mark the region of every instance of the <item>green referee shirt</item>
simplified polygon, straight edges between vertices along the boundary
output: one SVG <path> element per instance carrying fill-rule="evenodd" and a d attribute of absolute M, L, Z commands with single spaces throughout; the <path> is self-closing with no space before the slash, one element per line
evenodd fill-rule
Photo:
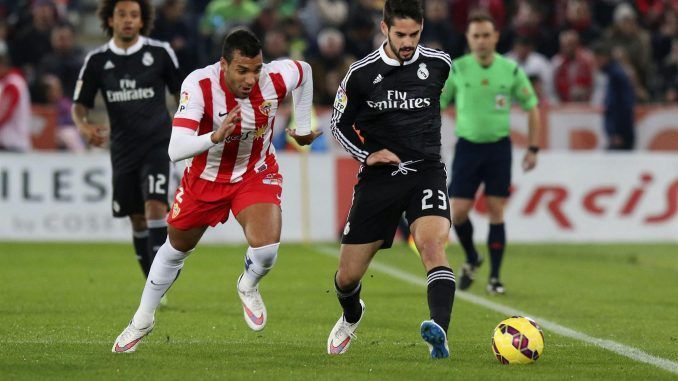
<path fill-rule="evenodd" d="M 482 67 L 470 53 L 454 61 L 440 98 L 442 110 L 455 98 L 456 112 L 456 127 L 455 132 L 457 136 L 475 143 L 486 143 L 495 142 L 509 135 L 509 116 L 512 100 L 517 100 L 524 110 L 529 110 L 536 106 L 538 101 L 533 88 L 524 71 L 515 62 L 495 53 L 494 59 L 489 67 Z"/>

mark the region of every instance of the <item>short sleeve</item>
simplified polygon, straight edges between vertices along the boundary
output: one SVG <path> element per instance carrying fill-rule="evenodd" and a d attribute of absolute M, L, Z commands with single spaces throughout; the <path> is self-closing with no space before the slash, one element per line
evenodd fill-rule
<path fill-rule="evenodd" d="M 193 75 L 189 75 L 182 84 L 178 109 L 174 116 L 172 125 L 175 127 L 183 127 L 197 130 L 200 122 L 203 116 L 205 104 L 200 82 L 197 77 Z M 203 79 L 206 86 L 210 86 L 209 79 Z"/>
<path fill-rule="evenodd" d="M 165 61 L 164 72 L 163 76 L 168 89 L 171 94 L 176 94 L 180 90 L 181 82 L 181 76 L 179 68 L 179 63 L 176 55 L 169 43 L 164 42 L 162 45 L 165 51 L 167 56 Z"/>
<path fill-rule="evenodd" d="M 455 75 L 455 71 L 454 66 L 451 66 L 448 77 L 443 87 L 442 92 L 440 99 L 440 103 L 441 109 L 446 108 L 452 101 L 456 95 L 456 87 L 454 75 Z"/>
<path fill-rule="evenodd" d="M 92 54 L 87 56 L 81 69 L 75 87 L 73 98 L 74 103 L 78 103 L 82 104 L 88 108 L 93 108 L 96 94 L 100 86 L 99 79 L 100 77 L 99 72 L 95 67 L 94 63 L 97 59 L 93 59 Z"/>
<path fill-rule="evenodd" d="M 268 65 L 268 73 L 279 73 L 283 79 L 285 84 L 287 94 L 300 86 L 303 80 L 304 73 L 301 65 L 297 60 L 284 59 L 270 62 Z"/>
<path fill-rule="evenodd" d="M 530 110 L 538 104 L 538 99 L 532 86 L 527 76 L 522 68 L 516 66 L 516 73 L 514 77 L 514 85 L 512 91 L 513 96 L 517 99 L 521 106 L 525 110 Z"/>

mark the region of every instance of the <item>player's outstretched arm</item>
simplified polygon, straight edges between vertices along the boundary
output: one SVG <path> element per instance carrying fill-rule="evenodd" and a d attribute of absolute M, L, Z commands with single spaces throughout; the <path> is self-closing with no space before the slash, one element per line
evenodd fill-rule
<path fill-rule="evenodd" d="M 209 149 L 215 145 L 223 142 L 233 131 L 237 123 L 241 121 L 240 105 L 238 105 L 231 110 L 218 129 L 210 133 L 199 135 L 195 135 L 195 131 L 189 128 L 173 126 L 168 150 L 168 155 L 173 162 L 193 157 Z"/>
<path fill-rule="evenodd" d="M 88 115 L 88 109 L 83 105 L 77 102 L 73 104 L 71 112 L 72 118 L 78 129 L 87 142 L 88 144 L 99 147 L 104 146 L 108 140 L 108 127 L 101 124 L 90 123 L 87 119 Z"/>

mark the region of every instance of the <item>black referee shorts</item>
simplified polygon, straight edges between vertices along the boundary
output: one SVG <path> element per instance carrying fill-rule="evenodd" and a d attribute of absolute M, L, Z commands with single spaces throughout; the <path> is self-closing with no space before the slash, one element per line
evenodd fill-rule
<path fill-rule="evenodd" d="M 409 171 L 405 174 L 395 166 L 364 167 L 359 176 L 359 180 L 354 188 L 353 201 L 343 233 L 341 244 L 362 244 L 385 240 L 381 248 L 391 248 L 399 221 L 404 211 L 410 226 L 418 217 L 433 215 L 440 216 L 450 220 L 450 211 L 448 199 L 446 192 L 446 175 L 443 163 L 433 163 L 423 162 L 410 165 L 417 172 Z"/>
<path fill-rule="evenodd" d="M 457 141 L 452 166 L 451 180 L 448 190 L 449 197 L 456 198 L 474 199 L 479 186 L 482 182 L 485 188 L 484 192 L 486 196 L 508 197 L 511 179 L 512 156 L 510 139 L 507 137 L 492 143 L 474 143 L 462 138 Z"/>
<path fill-rule="evenodd" d="M 123 217 L 135 214 L 145 214 L 145 201 L 152 200 L 156 200 L 168 204 L 168 189 L 170 178 L 170 169 L 171 163 L 169 160 L 166 147 L 158 147 L 148 152 L 136 170 L 120 173 L 115 171 L 115 164 L 113 170 L 113 177 L 112 181 L 113 189 L 112 211 L 114 217 Z"/>

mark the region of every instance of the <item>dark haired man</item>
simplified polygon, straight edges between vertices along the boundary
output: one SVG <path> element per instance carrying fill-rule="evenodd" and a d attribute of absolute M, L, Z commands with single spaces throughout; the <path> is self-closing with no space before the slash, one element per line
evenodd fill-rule
<path fill-rule="evenodd" d="M 473 241 L 473 226 L 469 218 L 479 184 L 483 182 L 489 218 L 488 250 L 490 255 L 491 269 L 487 291 L 492 294 L 502 294 L 506 291 L 498 276 L 506 242 L 504 223 L 504 208 L 509 192 L 512 160 L 509 119 L 512 100 L 516 99 L 528 114 L 528 147 L 522 162 L 523 170 L 528 171 L 536 167 L 540 125 L 537 98 L 527 76 L 517 63 L 496 53 L 496 47 L 499 37 L 494 21 L 489 14 L 477 12 L 470 15 L 466 36 L 471 53 L 455 60 L 441 96 L 441 106 L 443 110 L 454 98 L 457 112 L 455 133 L 458 137 L 452 167 L 451 183 L 448 190 L 452 209 L 452 222 L 460 243 L 466 254 L 466 262 L 463 267 L 459 288 L 465 291 L 474 280 L 476 270 L 482 261 L 475 248 Z"/>
<path fill-rule="evenodd" d="M 281 208 L 282 177 L 279 173 L 274 147 L 271 143 L 273 122 L 279 105 L 291 93 L 294 99 L 297 130 L 289 132 L 300 145 L 310 144 L 319 134 L 310 129 L 310 111 L 313 93 L 311 68 L 307 63 L 286 59 L 263 64 L 260 41 L 250 31 L 239 29 L 226 36 L 220 61 L 189 74 L 182 84 L 179 108 L 174 117 L 169 152 L 172 161 L 190 159 L 168 217 L 168 239 L 158 252 L 150 271 L 138 309 L 129 325 L 116 339 L 112 352 L 134 352 L 139 342 L 154 328 L 154 314 L 161 298 L 176 279 L 187 257 L 193 250 L 207 228 L 226 221 L 231 212 L 242 227 L 249 246 L 245 256 L 245 267 L 236 284 L 247 326 L 256 331 L 263 330 L 267 319 L 266 309 L 258 289 L 259 282 L 272 268 L 276 261 L 281 231 Z"/>
<path fill-rule="evenodd" d="M 147 276 L 155 254 L 166 239 L 167 229 L 165 219 L 168 208 L 168 183 L 170 179 L 170 163 L 167 151 L 170 135 L 171 118 L 166 106 L 166 89 L 177 96 L 180 84 L 177 59 L 169 44 L 143 37 L 150 29 L 153 11 L 149 2 L 140 1 L 103 1 L 98 12 L 104 30 L 111 38 L 109 42 L 88 54 L 78 76 L 73 97 L 72 117 L 81 133 L 89 143 L 95 146 L 104 146 L 110 135 L 110 146 L 113 176 L 113 189 L 112 212 L 115 217 L 129 216 L 132 225 L 134 249 L 143 272 Z M 108 112 L 110 127 L 88 120 L 88 110 L 94 106 L 95 95 L 100 90 Z"/>
<path fill-rule="evenodd" d="M 446 173 L 440 156 L 441 140 L 441 121 L 439 98 L 452 61 L 446 53 L 418 45 L 424 21 L 421 1 L 386 0 L 380 29 L 387 39 L 377 50 L 351 65 L 337 92 L 331 124 L 332 133 L 339 143 L 362 164 L 354 191 L 353 203 L 343 233 L 338 269 L 334 279 L 337 295 L 344 312 L 330 333 L 327 343 L 327 352 L 333 356 L 346 352 L 364 314 L 365 306 L 360 298 L 361 280 L 377 250 L 391 246 L 399 219 L 404 211 L 428 278 L 428 302 L 431 320 L 424 321 L 420 327 L 422 337 L 428 343 L 432 359 L 449 357 L 446 333 L 449 325 L 455 289 L 455 280 L 444 251 L 450 227 L 450 213 L 446 191 Z"/>

